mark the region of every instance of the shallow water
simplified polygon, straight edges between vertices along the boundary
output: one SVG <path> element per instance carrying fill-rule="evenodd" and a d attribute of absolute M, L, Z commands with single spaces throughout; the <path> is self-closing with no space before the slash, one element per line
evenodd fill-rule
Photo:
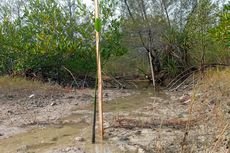
<path fill-rule="evenodd" d="M 65 121 L 69 121 L 65 123 L 61 122 L 58 124 L 52 125 L 36 126 L 31 130 L 25 133 L 18 134 L 6 139 L 0 140 L 0 153 L 17 153 L 15 152 L 24 153 L 43 153 L 51 151 L 56 148 L 62 148 L 68 146 L 76 146 L 84 149 L 85 152 L 100 153 L 119 153 L 119 150 L 112 143 L 105 140 L 103 146 L 99 144 L 91 144 L 91 133 L 92 125 L 87 122 L 70 122 L 84 117 L 91 121 L 92 113 L 92 105 L 84 107 L 82 110 L 75 109 L 73 114 L 60 120 Z M 134 111 L 139 108 L 143 107 L 151 102 L 150 97 L 154 97 L 156 95 L 153 91 L 153 89 L 147 89 L 149 90 L 136 91 L 136 94 L 126 97 L 121 97 L 115 100 L 113 100 L 104 104 L 104 112 L 116 114 Z M 85 142 L 80 142 L 75 140 L 76 137 L 80 137 L 84 138 Z M 165 96 L 163 93 L 157 92 L 158 97 L 161 96 Z"/>
<path fill-rule="evenodd" d="M 17 153 L 15 152 L 24 153 L 43 153 L 49 151 L 52 147 L 52 149 L 65 147 L 66 146 L 77 146 L 84 149 L 87 152 L 92 152 L 92 153 L 96 152 L 101 153 L 101 151 L 108 153 L 117 152 L 115 148 L 107 142 L 102 146 L 98 144 L 91 144 L 91 125 L 89 125 L 85 123 L 81 123 L 79 124 L 73 124 L 55 125 L 51 125 L 44 127 L 37 127 L 33 129 L 28 132 L 19 134 L 14 136 L 7 139 L 0 140 L 0 152 L 3 153 Z M 77 137 L 81 137 L 85 139 L 85 141 L 81 144 L 74 139 Z M 71 118 L 73 117 L 72 115 Z"/>

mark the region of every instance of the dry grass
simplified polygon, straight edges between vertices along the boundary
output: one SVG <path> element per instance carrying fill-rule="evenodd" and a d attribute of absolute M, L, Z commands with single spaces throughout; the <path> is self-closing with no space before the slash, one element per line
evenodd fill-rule
<path fill-rule="evenodd" d="M 51 85 L 50 84 L 46 84 L 39 81 L 33 80 L 28 80 L 24 78 L 14 77 L 2 76 L 4 77 L 0 77 L 0 86 L 3 88 L 8 88 L 21 90 L 19 89 L 47 89 L 51 87 Z M 59 86 L 57 85 L 53 86 L 52 87 L 52 88 L 56 88 Z"/>
<path fill-rule="evenodd" d="M 209 135 L 209 137 L 205 137 L 204 147 L 206 152 L 223 152 L 230 153 L 229 147 L 230 137 L 230 79 L 230 69 L 221 70 L 217 69 L 215 70 L 209 70 L 204 74 L 202 78 L 199 82 L 194 88 L 191 97 L 191 102 L 189 107 L 189 113 L 191 117 L 204 116 L 200 121 L 197 132 L 193 133 L 194 134 L 205 135 Z M 188 125 L 186 132 L 191 133 L 190 127 Z M 187 140 L 183 140 L 185 141 L 190 140 L 188 136 Z M 193 142 L 196 143 L 198 142 Z"/>
<path fill-rule="evenodd" d="M 57 85 L 53 85 L 46 83 L 44 83 L 40 81 L 34 80 L 30 80 L 23 78 L 16 77 L 2 76 L 4 77 L 0 77 L 0 87 L 6 89 L 8 88 L 9 89 L 21 90 L 25 89 L 36 90 L 40 89 L 43 90 L 50 89 L 54 89 L 54 88 L 56 89 L 61 88 Z"/>
<path fill-rule="evenodd" d="M 13 95 L 17 95 L 17 97 L 18 97 L 34 93 L 38 93 L 42 95 L 42 94 L 46 95 L 51 94 L 58 94 L 62 91 L 63 91 L 61 87 L 57 85 L 52 85 L 47 83 L 43 83 L 39 81 L 33 80 L 28 80 L 24 78 L 20 78 L 4 76 L 2 77 L 0 77 L 0 93 L 2 96 Z"/>

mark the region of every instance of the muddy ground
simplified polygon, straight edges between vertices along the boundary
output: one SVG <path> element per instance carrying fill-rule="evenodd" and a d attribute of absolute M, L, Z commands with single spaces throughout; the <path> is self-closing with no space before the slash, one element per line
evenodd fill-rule
<path fill-rule="evenodd" d="M 7 94 L 3 92 L 0 95 L 0 152 L 7 153 L 79 153 L 87 152 L 110 153 L 117 153 L 121 152 L 134 153 L 175 153 L 180 152 L 185 153 L 196 152 L 207 153 L 212 152 L 229 153 L 230 141 L 230 135 L 229 124 L 230 118 L 228 105 L 224 106 L 225 115 L 219 111 L 216 102 L 210 101 L 203 107 L 196 107 L 200 101 L 204 100 L 207 95 L 203 92 L 185 91 L 169 92 L 166 90 L 155 90 L 151 88 L 139 90 L 120 90 L 116 89 L 110 90 L 105 90 L 104 95 L 104 114 L 105 140 L 103 145 L 99 144 L 93 145 L 91 143 L 92 106 L 94 90 L 90 89 L 61 91 L 42 90 L 24 91 L 12 91 Z"/>
<path fill-rule="evenodd" d="M 8 137 L 26 130 L 28 126 L 49 124 L 53 123 L 56 124 L 60 119 L 70 115 L 76 110 L 86 107 L 93 103 L 94 97 L 94 90 L 90 89 L 84 89 L 82 90 L 71 90 L 67 92 L 58 91 L 56 92 L 52 92 L 48 93 L 39 91 L 32 91 L 28 92 L 22 91 L 12 92 L 7 95 L 0 94 L 0 104 L 1 108 L 0 113 L 0 139 L 8 138 Z M 133 91 L 121 90 L 104 90 L 104 101 L 105 103 L 119 97 L 123 97 L 128 96 L 134 93 Z"/>

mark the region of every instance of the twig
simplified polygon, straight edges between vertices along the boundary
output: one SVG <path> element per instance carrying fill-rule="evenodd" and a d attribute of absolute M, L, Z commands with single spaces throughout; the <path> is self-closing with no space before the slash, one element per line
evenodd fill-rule
<path fill-rule="evenodd" d="M 181 76 L 181 77 L 176 80 L 175 79 L 175 83 L 174 81 L 170 86 L 166 87 L 170 90 L 175 84 L 176 86 L 176 82 L 177 83 L 185 77 L 189 76 L 194 72 L 189 72 L 191 73 L 186 73 L 186 74 Z"/>
<path fill-rule="evenodd" d="M 181 83 L 176 87 L 174 89 L 170 89 L 170 91 L 174 91 L 181 87 L 188 79 L 190 79 L 192 75 L 191 75 L 188 77 Z"/>
<path fill-rule="evenodd" d="M 68 72 L 69 72 L 77 86 L 79 86 L 76 80 L 76 79 L 73 74 L 69 69 L 64 66 L 61 66 Z"/>
<path fill-rule="evenodd" d="M 224 133 L 227 129 L 229 125 L 229 124 L 228 122 L 222 130 L 218 137 L 212 150 L 213 153 L 216 148 L 221 138 L 224 134 Z"/>
<path fill-rule="evenodd" d="M 182 75 L 184 75 L 184 73 L 187 74 L 186 72 L 192 69 L 193 68 L 195 67 L 191 67 L 187 69 L 175 77 L 167 86 L 168 89 L 170 85 L 171 87 L 171 84 L 175 82 L 177 79 L 178 81 L 178 78 Z"/>
<path fill-rule="evenodd" d="M 184 151 L 185 147 L 188 135 L 189 134 L 190 122 L 188 122 L 187 123 L 185 127 L 185 131 L 183 139 L 181 143 L 182 151 L 182 152 L 186 151 L 185 150 Z M 191 98 L 191 102 L 189 106 L 188 113 L 189 114 L 188 119 L 190 121 L 192 118 L 193 108 L 195 104 L 195 99 L 194 98 L 195 94 L 193 90 L 193 96 Z M 195 79 L 193 74 L 193 78 L 192 81 L 194 85 L 194 81 Z"/>
<path fill-rule="evenodd" d="M 138 86 L 133 82 L 129 82 L 137 89 L 138 89 Z"/>
<path fill-rule="evenodd" d="M 124 85 L 115 78 L 114 77 L 110 75 L 110 77 L 122 87 L 124 87 Z M 103 74 L 106 75 L 108 75 L 106 73 L 102 71 Z"/>

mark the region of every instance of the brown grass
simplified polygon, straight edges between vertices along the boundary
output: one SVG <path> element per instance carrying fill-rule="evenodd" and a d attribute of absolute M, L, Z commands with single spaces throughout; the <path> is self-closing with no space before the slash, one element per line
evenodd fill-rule
<path fill-rule="evenodd" d="M 21 89 L 47 89 L 51 87 L 51 85 L 49 84 L 42 83 L 41 81 L 31 80 L 26 79 L 24 78 L 16 77 L 2 76 L 4 77 L 0 77 L 0 86 L 3 88 Z M 60 86 L 56 85 L 52 85 L 52 89 L 53 88 L 55 87 L 56 89 Z"/>
<path fill-rule="evenodd" d="M 204 115 L 205 116 L 199 124 L 201 126 L 205 127 L 206 131 L 201 134 L 213 135 L 209 139 L 207 143 L 206 150 L 208 152 L 229 152 L 229 146 L 225 143 L 230 141 L 230 83 L 230 69 L 221 70 L 217 68 L 216 70 L 209 70 L 204 74 L 202 78 L 199 82 L 194 88 L 191 96 L 191 100 L 189 112 L 190 116 L 192 117 Z M 186 132 L 190 133 L 190 128 L 188 125 Z"/>
<path fill-rule="evenodd" d="M 30 80 L 23 78 L 14 77 L 2 76 L 4 77 L 0 77 L 0 94 L 4 96 L 5 95 L 13 95 L 24 96 L 25 94 L 27 95 L 30 93 L 38 93 L 46 95 L 51 94 L 55 94 L 55 93 L 59 94 L 59 93 L 64 90 L 58 85 L 53 85 L 34 80 Z"/>

